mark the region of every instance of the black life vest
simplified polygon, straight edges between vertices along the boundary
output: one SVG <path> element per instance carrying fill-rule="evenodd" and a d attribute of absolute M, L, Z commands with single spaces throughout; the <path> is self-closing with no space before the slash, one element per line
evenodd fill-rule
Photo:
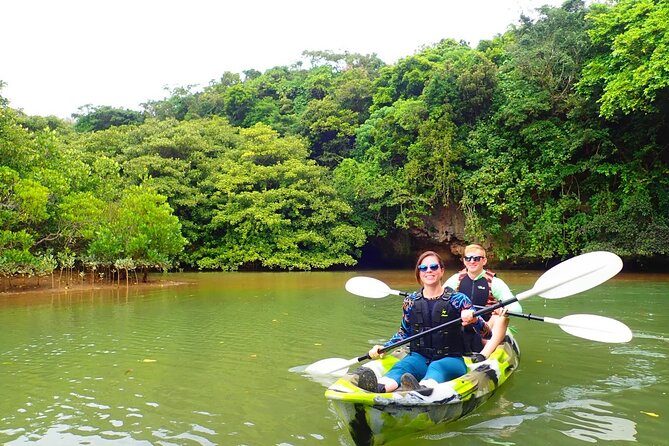
<path fill-rule="evenodd" d="M 481 307 L 495 304 L 497 301 L 492 294 L 492 281 L 496 274 L 489 270 L 485 270 L 484 275 L 476 280 L 472 280 L 467 273 L 467 269 L 464 269 L 458 273 L 459 284 L 456 291 L 458 291 L 468 296 L 474 306 Z M 491 315 L 489 313 L 483 316 L 486 321 L 489 320 Z"/>
<path fill-rule="evenodd" d="M 485 270 L 484 275 L 476 280 L 472 280 L 467 273 L 466 268 L 459 272 L 459 283 L 457 291 L 461 292 L 469 297 L 475 307 L 479 307 L 488 306 L 497 303 L 497 301 L 492 294 L 492 281 L 496 274 L 489 270 Z M 483 345 L 480 334 L 476 333 L 471 325 L 464 326 L 465 351 L 468 353 L 479 352 L 483 349 Z M 490 318 L 492 313 L 488 313 L 482 316 L 487 322 Z"/>
<path fill-rule="evenodd" d="M 429 302 L 424 298 L 421 290 L 418 297 L 414 300 L 413 308 L 409 317 L 409 324 L 414 335 L 423 331 L 454 320 L 459 320 L 461 310 L 454 307 L 450 300 L 454 290 L 446 288 L 442 296 L 435 300 L 432 311 L 429 310 Z M 462 356 L 464 352 L 464 343 L 462 325 L 458 323 L 454 323 L 444 329 L 436 331 L 428 335 L 417 338 L 410 343 L 411 352 L 417 352 L 431 360 L 436 360 L 448 356 Z"/>

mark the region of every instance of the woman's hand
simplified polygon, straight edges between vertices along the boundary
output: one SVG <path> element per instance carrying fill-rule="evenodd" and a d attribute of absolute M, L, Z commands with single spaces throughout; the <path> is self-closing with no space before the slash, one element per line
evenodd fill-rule
<path fill-rule="evenodd" d="M 384 352 L 379 353 L 381 352 L 378 351 L 384 347 L 381 345 L 376 345 L 370 349 L 368 353 L 369 357 L 372 359 L 377 359 L 384 356 Z"/>
<path fill-rule="evenodd" d="M 468 309 L 470 310 L 462 310 L 461 313 L 462 325 L 468 325 L 476 322 L 478 317 L 474 317 L 474 310 Z"/>

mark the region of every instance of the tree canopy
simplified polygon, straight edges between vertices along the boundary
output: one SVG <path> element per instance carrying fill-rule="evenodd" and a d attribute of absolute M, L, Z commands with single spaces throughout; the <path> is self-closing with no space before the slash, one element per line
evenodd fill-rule
<path fill-rule="evenodd" d="M 142 112 L 88 104 L 69 122 L 50 117 L 25 116 L 0 96 L 0 271 L 1 275 L 37 274 L 73 263 L 83 268 L 164 269 L 176 266 L 203 269 L 319 269 L 356 264 L 367 247 L 402 253 L 426 244 L 457 252 L 458 246 L 475 241 L 490 247 L 497 259 L 528 265 L 602 248 L 641 262 L 666 256 L 669 251 L 669 111 L 668 2 L 664 0 L 627 0 L 587 5 L 581 0 L 567 0 L 560 8 L 542 7 L 536 20 L 523 17 L 519 25 L 474 47 L 449 39 L 428 45 L 393 64 L 385 64 L 377 56 L 305 50 L 302 61 L 261 71 L 227 72 L 201 90 L 189 85 L 171 90 L 165 99 L 144 103 Z"/>

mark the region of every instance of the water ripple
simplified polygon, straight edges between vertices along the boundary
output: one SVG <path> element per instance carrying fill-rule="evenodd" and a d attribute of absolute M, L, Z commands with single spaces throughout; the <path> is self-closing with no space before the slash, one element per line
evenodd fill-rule
<path fill-rule="evenodd" d="M 636 422 L 612 415 L 611 411 L 601 407 L 612 407 L 612 404 L 598 400 L 572 400 L 548 406 L 549 411 L 555 415 L 554 420 L 559 423 L 576 427 L 566 430 L 558 428 L 564 435 L 587 442 L 597 442 L 597 439 L 611 441 L 636 441 Z"/>

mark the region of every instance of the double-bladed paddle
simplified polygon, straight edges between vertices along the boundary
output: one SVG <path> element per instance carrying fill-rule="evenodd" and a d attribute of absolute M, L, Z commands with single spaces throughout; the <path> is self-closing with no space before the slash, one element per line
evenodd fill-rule
<path fill-rule="evenodd" d="M 565 261 L 553 267 L 541 275 L 530 290 L 520 293 L 514 297 L 474 312 L 474 316 L 490 313 L 496 309 L 527 298 L 538 295 L 550 299 L 557 299 L 573 295 L 592 288 L 604 282 L 618 273 L 622 268 L 622 260 L 614 253 L 603 251 L 598 251 L 580 255 Z M 369 353 L 349 360 L 339 358 L 329 358 L 318 361 L 308 366 L 305 371 L 311 374 L 333 374 L 364 360 L 370 359 Z M 348 281 L 346 288 L 351 293 L 353 289 L 360 291 L 364 288 L 367 293 L 365 297 L 378 298 L 384 297 L 389 294 L 404 295 L 399 291 L 390 289 L 385 283 L 369 278 L 354 278 Z M 455 320 L 421 332 L 379 350 L 380 354 L 410 342 L 418 338 L 456 323 L 460 323 L 460 320 Z M 583 326 L 569 328 L 576 333 L 583 333 Z M 564 326 L 575 325 L 572 321 L 565 321 Z M 549 318 L 548 322 L 555 321 Z"/>
<path fill-rule="evenodd" d="M 596 315 L 584 314 L 575 314 L 556 319 L 555 318 L 508 311 L 506 314 L 511 316 L 558 325 L 566 332 L 572 335 L 594 341 L 609 343 L 624 343 L 632 339 L 632 331 L 624 324 L 614 319 Z M 362 276 L 351 278 L 346 284 L 346 290 L 358 296 L 375 299 L 392 294 L 407 297 L 408 293 L 391 289 L 383 282 L 374 278 Z M 487 307 L 474 306 L 479 309 Z"/>

